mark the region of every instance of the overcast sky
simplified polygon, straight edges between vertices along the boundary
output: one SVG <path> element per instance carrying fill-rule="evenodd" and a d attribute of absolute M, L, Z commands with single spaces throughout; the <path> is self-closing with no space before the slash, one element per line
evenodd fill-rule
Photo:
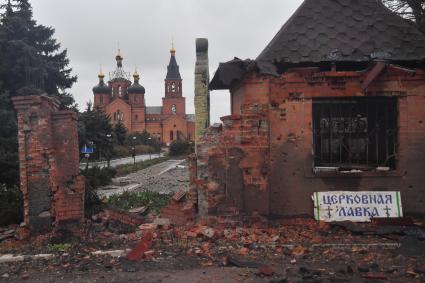
<path fill-rule="evenodd" d="M 146 102 L 148 106 L 161 105 L 161 99 L 164 94 L 164 80 L 170 56 L 169 51 L 173 37 L 177 52 L 176 57 L 183 80 L 183 94 L 186 98 L 187 113 L 193 113 L 195 49 L 195 38 L 206 37 L 209 41 L 210 74 L 211 79 L 220 62 L 230 61 L 234 57 L 255 59 L 284 23 L 302 2 L 302 0 L 30 0 L 33 6 L 34 18 L 41 24 L 54 27 L 56 31 L 55 38 L 67 49 L 73 73 L 78 76 L 78 82 L 70 89 L 80 107 L 84 109 L 87 101 L 93 100 L 92 87 L 98 83 L 97 75 L 101 64 L 106 75 L 116 67 L 115 57 L 119 43 L 124 60 L 123 64 L 126 71 L 133 73 L 136 66 L 141 76 L 141 83 L 146 89 Z M 230 114 L 229 91 L 212 91 L 211 96 L 211 112 L 212 122 L 219 122 L 219 117 Z"/>

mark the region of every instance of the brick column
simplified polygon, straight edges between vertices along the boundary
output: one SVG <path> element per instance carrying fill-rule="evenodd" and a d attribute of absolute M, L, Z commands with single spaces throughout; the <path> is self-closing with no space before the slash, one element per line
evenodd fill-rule
<path fill-rule="evenodd" d="M 195 149 L 197 153 L 197 146 L 201 137 L 205 134 L 206 129 L 210 126 L 210 101 L 208 85 L 209 85 L 209 77 L 208 54 L 208 40 L 205 38 L 196 38 L 196 56 L 197 58 L 195 68 L 195 99 L 194 97 L 195 105 Z"/>
<path fill-rule="evenodd" d="M 18 131 L 20 174 L 20 184 L 23 195 L 24 205 L 24 220 L 31 234 L 47 233 L 61 226 L 61 220 L 69 220 L 79 223 L 84 219 L 84 178 L 79 175 L 78 138 L 76 127 L 76 114 L 70 111 L 60 111 L 58 100 L 43 95 L 41 96 L 24 96 L 11 98 L 18 115 Z"/>

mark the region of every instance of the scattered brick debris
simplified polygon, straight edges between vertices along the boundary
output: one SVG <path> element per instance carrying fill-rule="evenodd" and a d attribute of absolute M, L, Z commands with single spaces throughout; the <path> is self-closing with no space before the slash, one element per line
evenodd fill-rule
<path fill-rule="evenodd" d="M 259 274 L 262 275 L 266 276 L 270 276 L 274 275 L 275 272 L 274 269 L 269 266 L 263 266 L 259 268 L 258 267 Z"/>
<path fill-rule="evenodd" d="M 178 202 L 182 201 L 185 196 L 186 196 L 187 192 L 185 191 L 179 190 L 181 191 L 176 192 L 173 196 L 172 199 L 177 202 Z"/>
<path fill-rule="evenodd" d="M 140 259 L 145 256 L 145 254 L 149 249 L 152 243 L 152 239 L 153 237 L 152 232 L 148 231 L 136 247 L 127 255 L 127 259 L 135 261 Z M 151 251 L 147 254 L 152 257 L 152 252 Z"/>

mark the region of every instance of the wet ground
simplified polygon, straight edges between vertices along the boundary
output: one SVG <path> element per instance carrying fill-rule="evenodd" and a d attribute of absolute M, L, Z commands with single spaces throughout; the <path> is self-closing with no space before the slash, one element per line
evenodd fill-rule
<path fill-rule="evenodd" d="M 165 194 L 169 194 L 181 190 L 187 190 L 189 186 L 189 175 L 186 161 L 183 159 L 178 160 L 169 160 L 152 166 L 128 175 L 117 179 L 126 179 L 126 184 L 122 186 L 112 185 L 106 186 L 98 190 L 99 197 L 108 197 L 114 194 L 120 194 L 126 191 L 140 191 L 149 190 Z M 114 183 L 118 183 L 116 179 Z"/>

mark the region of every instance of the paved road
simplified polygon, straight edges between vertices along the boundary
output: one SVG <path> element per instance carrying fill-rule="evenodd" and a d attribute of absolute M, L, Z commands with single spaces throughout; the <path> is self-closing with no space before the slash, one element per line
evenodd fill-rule
<path fill-rule="evenodd" d="M 131 164 L 134 162 L 133 157 L 124 157 L 126 158 L 115 159 L 110 161 L 110 167 L 115 167 L 119 165 L 127 164 Z M 162 152 L 161 154 L 155 153 L 155 154 L 148 155 L 150 154 L 138 155 L 135 158 L 137 163 L 138 162 L 161 157 L 165 155 Z M 103 162 L 89 162 L 89 168 L 96 166 L 102 168 L 107 166 L 107 162 L 105 161 L 101 161 Z M 82 162 L 81 164 L 80 162 L 80 169 L 82 169 L 86 168 L 86 162 Z"/>
<path fill-rule="evenodd" d="M 189 183 L 189 176 L 187 167 L 179 165 L 185 162 L 184 158 L 183 160 L 169 160 L 149 167 L 130 174 L 123 178 L 128 182 L 128 185 L 122 186 L 112 185 L 112 184 L 98 189 L 97 192 L 100 197 L 109 197 L 115 194 L 121 194 L 126 191 L 140 191 L 149 190 L 168 194 L 183 189 L 187 190 Z M 124 179 L 121 177 L 113 180 L 114 183 L 119 183 L 118 179 Z"/>

